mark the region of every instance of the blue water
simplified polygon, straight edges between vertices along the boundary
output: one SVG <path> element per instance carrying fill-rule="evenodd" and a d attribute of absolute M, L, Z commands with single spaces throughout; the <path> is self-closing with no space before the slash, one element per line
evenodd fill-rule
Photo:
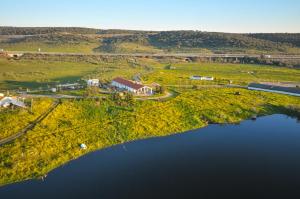
<path fill-rule="evenodd" d="M 300 198 L 300 124 L 296 119 L 281 115 L 274 115 L 260 118 L 256 121 L 245 121 L 238 125 L 211 125 L 205 128 L 182 134 L 133 142 L 99 151 L 89 154 L 51 172 L 45 180 L 32 180 L 6 186 L 0 188 L 0 198 L 6 199 L 15 198 L 88 198 L 110 199 L 117 198 L 154 198 L 251 198 Z"/>

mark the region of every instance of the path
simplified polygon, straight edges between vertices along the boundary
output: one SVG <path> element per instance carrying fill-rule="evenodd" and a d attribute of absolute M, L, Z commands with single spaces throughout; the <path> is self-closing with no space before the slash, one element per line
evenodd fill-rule
<path fill-rule="evenodd" d="M 13 135 L 8 137 L 1 140 L 0 141 L 0 146 L 4 145 L 11 142 L 25 134 L 30 130 L 31 130 L 39 123 L 49 115 L 60 103 L 59 101 L 56 101 L 46 112 L 41 115 L 36 119 L 24 128 L 17 133 Z"/>
<path fill-rule="evenodd" d="M 172 92 L 166 92 L 166 94 L 162 96 L 152 97 L 153 96 L 146 97 L 148 96 L 135 98 L 137 100 L 143 101 L 150 100 L 159 100 L 157 101 L 173 97 L 175 94 Z"/>

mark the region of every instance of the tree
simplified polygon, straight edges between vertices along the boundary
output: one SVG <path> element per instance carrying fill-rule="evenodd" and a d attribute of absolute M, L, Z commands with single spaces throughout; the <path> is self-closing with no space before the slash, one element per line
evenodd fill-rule
<path fill-rule="evenodd" d="M 160 94 L 166 93 L 165 92 L 166 90 L 164 86 L 157 86 L 156 88 L 156 92 Z"/>
<path fill-rule="evenodd" d="M 126 93 L 125 97 L 125 101 L 126 101 L 128 105 L 133 105 L 134 103 L 134 98 L 132 93 Z"/>

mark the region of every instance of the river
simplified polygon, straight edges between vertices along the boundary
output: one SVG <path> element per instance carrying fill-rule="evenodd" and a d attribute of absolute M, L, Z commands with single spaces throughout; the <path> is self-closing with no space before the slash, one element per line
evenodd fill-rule
<path fill-rule="evenodd" d="M 300 198 L 300 124 L 297 119 L 282 115 L 273 115 L 259 118 L 255 121 L 245 121 L 237 125 L 211 125 L 205 128 L 171 136 L 137 141 L 94 152 L 73 161 L 51 172 L 44 181 L 40 180 L 32 180 L 0 187 L 0 198 L 6 199 L 21 198 L 41 198 L 46 199 L 51 198 L 83 198 L 92 199 L 137 198 L 141 199 L 148 198 L 248 198 Z"/>

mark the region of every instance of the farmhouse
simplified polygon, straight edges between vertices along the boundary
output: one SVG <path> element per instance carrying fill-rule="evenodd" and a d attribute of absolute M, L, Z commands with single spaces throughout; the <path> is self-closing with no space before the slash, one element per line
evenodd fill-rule
<path fill-rule="evenodd" d="M 25 108 L 26 108 L 25 103 L 19 100 L 18 98 L 14 97 L 5 97 L 1 99 L 0 102 L 0 107 L 4 107 L 5 108 L 11 106 L 11 105 L 20 107 Z"/>
<path fill-rule="evenodd" d="M 213 81 L 214 79 L 214 77 L 199 76 L 191 76 L 190 79 L 193 80 L 200 80 Z"/>
<path fill-rule="evenodd" d="M 248 89 L 250 90 L 254 90 L 270 92 L 283 94 L 295 96 L 300 96 L 300 88 L 294 87 L 286 87 L 273 85 L 263 84 L 256 83 L 252 83 L 248 85 Z"/>
<path fill-rule="evenodd" d="M 119 77 L 118 77 L 114 79 L 113 78 L 111 85 L 117 88 L 126 90 L 132 93 L 139 95 L 152 95 L 153 93 L 153 89 L 147 86 L 130 81 Z"/>
<path fill-rule="evenodd" d="M 90 86 L 97 86 L 98 88 L 99 84 L 99 79 L 91 79 L 87 80 L 87 85 Z"/>

